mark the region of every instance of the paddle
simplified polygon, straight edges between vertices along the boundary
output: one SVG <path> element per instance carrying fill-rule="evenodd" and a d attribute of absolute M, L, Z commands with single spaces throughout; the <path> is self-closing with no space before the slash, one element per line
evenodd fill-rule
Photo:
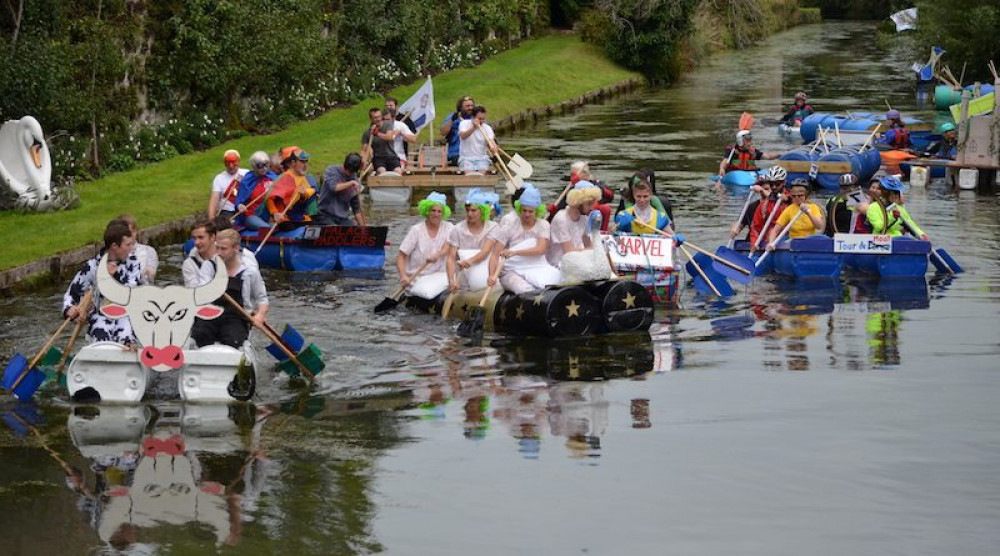
<path fill-rule="evenodd" d="M 481 133 L 489 148 L 496 153 L 495 161 L 497 166 L 501 172 L 507 179 L 505 183 L 505 187 L 508 194 L 512 194 L 517 189 L 523 186 L 523 179 L 519 176 L 515 179 L 499 154 L 499 146 L 492 140 L 486 134 L 481 126 L 476 126 L 479 132 Z"/>
<path fill-rule="evenodd" d="M 48 354 L 50 348 L 57 338 L 61 335 L 72 319 L 67 317 L 58 328 L 50 337 L 30 362 L 20 354 L 15 354 L 5 369 L 0 384 L 20 400 L 29 399 L 45 379 L 44 373 L 37 368 L 38 363 Z M 77 318 L 86 318 L 82 312 Z"/>
<path fill-rule="evenodd" d="M 444 302 L 442 308 L 441 315 L 442 319 L 447 319 L 454 301 L 455 296 L 458 293 L 457 290 L 449 293 Z M 459 268 L 455 274 L 455 279 L 458 280 L 458 274 L 462 272 L 463 268 Z"/>
<path fill-rule="evenodd" d="M 91 300 L 91 290 L 87 290 L 80 303 L 80 316 L 77 321 L 66 348 L 63 353 L 56 370 L 57 375 L 62 375 L 63 370 L 68 359 L 74 347 L 76 341 L 86 321 L 84 317 L 88 313 Z"/>
<path fill-rule="evenodd" d="M 260 200 L 267 195 L 268 191 L 266 189 L 261 194 L 244 205 L 244 209 L 237 211 L 230 219 L 231 222 L 238 216 L 245 213 L 249 208 Z"/>
<path fill-rule="evenodd" d="M 513 169 L 513 173 L 524 179 L 530 178 L 533 173 L 533 166 L 517 152 L 512 156 L 498 146 L 498 151 L 508 158 L 507 166 L 509 170 Z"/>
<path fill-rule="evenodd" d="M 311 382 L 315 383 L 315 376 L 282 341 L 280 337 L 273 333 L 273 329 L 268 326 L 258 324 L 242 305 L 235 300 L 227 293 L 222 295 L 228 303 L 240 313 L 243 317 L 260 330 L 291 359 Z"/>
<path fill-rule="evenodd" d="M 742 222 L 751 203 L 756 192 L 751 190 L 734 225 L 739 226 Z M 732 249 L 735 241 L 735 236 L 731 236 L 726 246 L 727 249 Z"/>
<path fill-rule="evenodd" d="M 493 287 L 488 285 L 485 290 L 477 306 L 472 308 L 460 324 L 457 331 L 460 336 L 472 338 L 480 337 L 484 328 L 485 315 L 484 308 L 487 299 L 492 291 Z M 497 281 L 504 264 L 504 259 L 501 257 L 495 270 L 492 276 L 493 281 Z"/>
<path fill-rule="evenodd" d="M 405 291 L 406 287 L 401 285 L 396 289 L 392 295 L 383 299 L 374 309 L 374 313 L 381 313 L 394 308 L 398 305 L 402 296 Z M 419 276 L 422 271 L 432 262 L 426 260 L 416 271 L 413 275 L 414 280 Z"/>
<path fill-rule="evenodd" d="M 688 259 L 688 272 L 693 267 L 697 274 L 694 284 L 697 291 L 703 294 L 713 293 L 719 297 L 724 297 L 722 289 L 728 290 L 727 296 L 734 294 L 727 282 L 721 289 L 719 286 L 722 282 L 718 285 L 711 279 L 699 263 L 697 262 L 684 245 L 680 245 L 680 249 Z M 699 275 L 703 282 L 696 280 Z"/>
<path fill-rule="evenodd" d="M 932 249 L 928 254 L 930 261 L 937 271 L 952 274 L 956 274 L 964 272 L 964 270 L 951 255 L 942 248 Z M 916 232 L 909 224 L 906 220 L 901 220 L 906 231 L 919 240 L 920 236 Z"/>
<path fill-rule="evenodd" d="M 765 252 L 754 264 L 755 268 L 759 269 L 766 258 L 773 250 L 774 248 L 789 231 L 796 221 L 805 214 L 801 209 L 796 215 L 780 232 L 768 246 L 772 249 L 765 250 Z"/>
<path fill-rule="evenodd" d="M 776 194 L 778 197 L 774 206 L 771 210 L 768 217 L 765 221 L 760 233 L 752 245 L 750 251 L 751 256 L 758 249 L 763 238 L 778 210 L 781 207 L 780 192 Z"/>
<path fill-rule="evenodd" d="M 254 252 L 255 256 L 264 247 L 267 241 L 277 229 L 279 223 L 278 219 L 275 219 L 275 223 L 271 227 L 257 248 Z M 300 196 L 298 190 L 296 190 L 291 199 L 279 215 L 283 220 L 287 213 L 295 204 Z"/>

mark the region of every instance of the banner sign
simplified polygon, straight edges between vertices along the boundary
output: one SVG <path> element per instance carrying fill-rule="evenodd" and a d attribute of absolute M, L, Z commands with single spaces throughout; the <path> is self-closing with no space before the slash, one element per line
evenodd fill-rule
<path fill-rule="evenodd" d="M 318 247 L 329 246 L 345 247 L 349 246 L 360 247 L 384 247 L 387 233 L 387 227 L 339 226 L 307 226 L 303 234 L 302 240 L 311 240 L 311 244 Z"/>
<path fill-rule="evenodd" d="M 630 271 L 642 269 L 669 270 L 674 268 L 673 239 L 661 236 L 620 235 L 602 234 L 602 239 L 617 271 Z"/>
<path fill-rule="evenodd" d="M 839 233 L 834 235 L 834 253 L 863 254 L 892 254 L 892 248 L 891 237 L 887 235 L 859 234 L 843 234 Z"/>

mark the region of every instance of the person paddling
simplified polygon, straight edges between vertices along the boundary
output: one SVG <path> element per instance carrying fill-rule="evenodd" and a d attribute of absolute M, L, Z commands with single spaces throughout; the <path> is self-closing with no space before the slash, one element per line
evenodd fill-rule
<path fill-rule="evenodd" d="M 517 294 L 533 291 L 544 287 L 545 278 L 553 272 L 559 273 L 544 260 L 550 241 L 550 226 L 544 217 L 547 211 L 541 200 L 540 190 L 529 184 L 525 184 L 524 190 L 515 206 L 519 218 L 502 224 L 491 232 L 490 239 L 496 241 L 491 252 L 489 287 L 497 283 L 493 277 L 500 264 L 500 258 L 509 259 L 513 257 L 540 258 L 543 272 L 534 272 L 524 269 L 513 270 L 509 264 L 503 267 L 499 280 L 505 290 Z M 528 279 L 535 279 L 534 283 Z"/>
<path fill-rule="evenodd" d="M 781 166 L 772 166 L 764 175 L 762 181 L 753 187 L 759 187 L 761 191 L 761 199 L 751 204 L 744 219 L 744 223 L 749 229 L 747 238 L 754 251 L 768 237 L 769 231 L 774 227 L 774 220 L 789 206 L 790 201 L 786 187 L 787 172 Z"/>
<path fill-rule="evenodd" d="M 732 170 L 757 171 L 757 161 L 764 159 L 776 159 L 781 155 L 778 153 L 761 151 L 752 144 L 752 133 L 748 130 L 741 130 L 736 135 L 736 140 L 735 144 L 728 146 L 719 167 L 719 175 L 723 175 Z"/>
<path fill-rule="evenodd" d="M 270 165 L 271 159 L 265 151 L 257 151 L 250 157 L 251 171 L 246 173 L 240 183 L 235 203 L 238 212 L 233 221 L 236 228 L 240 229 L 246 227 L 254 230 L 268 227 L 269 214 L 266 213 L 266 206 L 263 201 L 265 196 L 270 192 L 274 182 L 278 177 L 271 169 Z"/>
<path fill-rule="evenodd" d="M 400 286 L 408 290 L 418 278 L 418 269 L 424 268 L 419 274 L 423 276 L 444 272 L 446 267 L 446 259 L 451 249 L 447 242 L 454 225 L 446 220 L 452 215 L 445 195 L 437 192 L 432 192 L 418 204 L 419 214 L 425 219 L 411 227 L 400 245 L 396 260 L 396 266 L 399 273 Z"/>
<path fill-rule="evenodd" d="M 632 186 L 632 196 L 635 203 L 634 205 L 618 213 L 616 217 L 617 230 L 625 233 L 646 234 L 655 234 L 657 230 L 664 231 L 672 230 L 672 222 L 665 212 L 660 212 L 650 204 L 653 197 L 652 188 L 649 183 L 643 180 Z"/>
<path fill-rule="evenodd" d="M 808 237 L 822 232 L 825 228 L 825 219 L 822 209 L 817 205 L 808 200 L 809 194 L 808 181 L 804 179 L 797 179 L 793 182 L 789 195 L 792 204 L 781 213 L 775 222 L 775 226 L 768 232 L 768 250 L 773 250 L 775 241 L 780 231 L 788 224 L 793 223 L 788 233 L 789 237 L 793 239 Z M 804 217 L 795 218 L 801 212 Z"/>
<path fill-rule="evenodd" d="M 929 145 L 923 154 L 926 157 L 934 157 L 943 159 L 956 160 L 958 149 L 957 151 L 958 144 L 956 126 L 952 123 L 948 122 L 943 124 L 939 127 L 939 132 L 942 136 L 942 139 Z"/>
<path fill-rule="evenodd" d="M 840 192 L 828 200 L 826 206 L 827 217 L 825 233 L 829 238 L 839 233 L 865 233 L 864 229 L 857 226 L 861 219 L 855 206 L 850 205 L 848 196 L 857 191 L 858 177 L 852 173 L 845 173 L 840 178 Z"/>
<path fill-rule="evenodd" d="M 449 289 L 456 292 L 467 281 L 459 280 L 458 270 L 466 270 L 487 260 L 491 252 L 494 241 L 487 238 L 489 234 L 498 224 L 490 219 L 492 205 L 487 193 L 481 191 L 476 187 L 469 191 L 464 204 L 467 218 L 452 228 L 448 240 L 449 251 L 446 261 Z M 459 258 L 462 251 L 471 256 Z"/>
<path fill-rule="evenodd" d="M 897 150 L 911 151 L 912 143 L 910 137 L 910 133 L 902 119 L 900 110 L 890 109 L 885 114 L 887 130 L 880 139 L 880 144 L 887 145 L 892 149 Z"/>
<path fill-rule="evenodd" d="M 550 244 L 546 254 L 548 262 L 553 266 L 558 267 L 563 255 L 569 252 L 583 250 L 590 247 L 590 239 L 586 226 L 588 216 L 594 208 L 594 204 L 602 198 L 600 188 L 588 181 L 582 180 L 577 183 L 567 196 L 568 204 L 553 217 L 550 226 Z"/>
<path fill-rule="evenodd" d="M 794 96 L 794 103 L 783 116 L 779 122 L 790 126 L 797 127 L 801 126 L 803 120 L 814 112 L 811 106 L 807 104 L 807 94 L 803 91 L 799 91 Z"/>
<path fill-rule="evenodd" d="M 923 240 L 929 240 L 928 236 L 922 231 L 912 219 L 903 205 L 903 185 L 897 177 L 889 176 L 880 179 L 880 186 L 882 190 L 882 195 L 880 199 L 869 207 L 866 216 L 873 234 L 895 237 L 903 235 L 908 228 L 914 235 Z"/>
<path fill-rule="evenodd" d="M 296 148 L 288 153 L 283 164 L 288 166 L 287 170 L 279 177 L 266 200 L 267 207 L 276 225 L 285 221 L 298 222 L 304 222 L 312 220 L 309 212 L 313 212 L 314 204 L 310 202 L 315 194 L 317 188 L 314 178 L 308 174 L 309 153 L 300 149 Z"/>

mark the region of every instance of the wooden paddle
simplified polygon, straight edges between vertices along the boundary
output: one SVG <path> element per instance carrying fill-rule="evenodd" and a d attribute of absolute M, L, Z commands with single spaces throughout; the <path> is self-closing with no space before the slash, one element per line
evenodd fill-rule
<path fill-rule="evenodd" d="M 254 252 L 255 256 L 263 248 L 266 242 L 277 229 L 279 223 L 278 219 L 275 219 L 274 225 L 271 226 L 268 232 L 260 243 L 258 247 Z M 283 220 L 287 213 L 295 204 L 300 196 L 297 188 L 292 197 L 280 214 Z"/>
<path fill-rule="evenodd" d="M 442 308 L 441 315 L 442 319 L 447 319 L 453 304 L 457 291 L 451 291 L 443 303 Z M 455 279 L 457 280 L 459 274 L 465 269 L 459 268 L 455 274 Z"/>
<path fill-rule="evenodd" d="M 477 306 L 470 311 L 458 328 L 458 334 L 462 336 L 471 338 L 478 337 L 482 334 L 484 327 L 485 315 L 484 308 L 486 301 L 494 287 L 488 284 Z M 491 277 L 493 281 L 497 281 L 504 265 L 505 259 L 501 257 L 495 270 Z"/>
<path fill-rule="evenodd" d="M 80 311 L 80 315 L 75 326 L 68 343 L 58 364 L 57 369 L 57 376 L 61 374 L 70 355 L 74 347 L 75 342 L 87 320 L 85 317 L 89 311 L 89 307 L 92 297 L 91 298 L 92 291 L 88 290 L 83 297 L 79 305 Z"/>
<path fill-rule="evenodd" d="M 14 358 L 8 365 L 4 372 L 4 376 L 8 376 L 11 373 L 20 373 L 7 389 L 13 393 L 21 383 L 37 366 L 42 359 L 47 353 L 54 342 L 61 335 L 72 319 L 67 317 L 52 335 L 51 335 L 43 346 L 24 368 L 20 370 L 12 366 L 17 365 L 18 361 L 24 361 L 23 356 Z M 86 316 L 81 313 L 78 318 L 83 318 Z"/>
<path fill-rule="evenodd" d="M 689 263 L 695 268 L 697 272 L 709 287 L 714 294 L 719 297 L 723 297 L 719 289 L 714 282 L 710 279 L 701 266 L 693 257 L 684 245 L 681 245 L 680 248 L 687 258 Z"/>
<path fill-rule="evenodd" d="M 751 190 L 749 194 L 735 223 L 738 227 L 743 220 L 756 192 Z M 732 249 L 735 241 L 735 236 L 731 236 L 726 246 L 727 248 Z"/>
<path fill-rule="evenodd" d="M 266 188 L 260 195 L 253 199 L 249 202 L 245 204 L 245 208 L 236 212 L 230 219 L 231 222 L 238 216 L 248 211 L 250 207 L 265 197 L 268 192 Z"/>
<path fill-rule="evenodd" d="M 374 309 L 374 313 L 380 313 L 396 307 L 399 303 L 402 296 L 406 289 L 406 286 L 401 285 L 396 289 L 392 295 L 383 299 Z M 432 263 L 429 261 L 425 261 L 415 272 L 413 276 L 414 281 L 418 277 L 425 268 Z"/>
<path fill-rule="evenodd" d="M 243 317 L 260 330 L 276 345 L 295 363 L 306 377 L 313 383 L 315 383 L 315 376 L 284 343 L 279 336 L 275 335 L 270 327 L 259 324 L 254 320 L 251 314 L 247 312 L 245 308 L 227 293 L 222 295 L 228 303 L 240 313 Z"/>
<path fill-rule="evenodd" d="M 762 263 L 773 249 L 789 231 L 796 221 L 806 213 L 800 209 L 800 210 L 796 215 L 780 232 L 773 241 L 769 242 L 768 247 L 772 248 L 766 251 L 754 264 L 756 268 L 760 268 Z"/>

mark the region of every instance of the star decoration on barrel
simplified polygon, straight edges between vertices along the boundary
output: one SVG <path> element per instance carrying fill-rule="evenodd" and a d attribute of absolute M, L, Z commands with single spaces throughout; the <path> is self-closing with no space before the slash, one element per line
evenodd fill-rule
<path fill-rule="evenodd" d="M 520 321 L 523 317 L 525 313 L 525 308 L 523 304 L 524 303 L 520 303 L 516 309 L 515 316 L 516 320 Z"/>
<path fill-rule="evenodd" d="M 544 294 L 540 293 L 538 295 L 534 297 L 533 301 L 534 305 L 538 306 L 542 304 L 543 299 L 543 295 Z"/>
<path fill-rule="evenodd" d="M 581 305 L 577 304 L 574 298 L 566 307 L 568 313 L 567 317 L 571 317 L 575 316 L 579 317 L 579 310 L 581 307 Z"/>
<path fill-rule="evenodd" d="M 630 292 L 628 292 L 624 297 L 623 301 L 625 308 L 629 309 L 631 308 L 635 308 L 635 302 L 637 297 Z"/>

